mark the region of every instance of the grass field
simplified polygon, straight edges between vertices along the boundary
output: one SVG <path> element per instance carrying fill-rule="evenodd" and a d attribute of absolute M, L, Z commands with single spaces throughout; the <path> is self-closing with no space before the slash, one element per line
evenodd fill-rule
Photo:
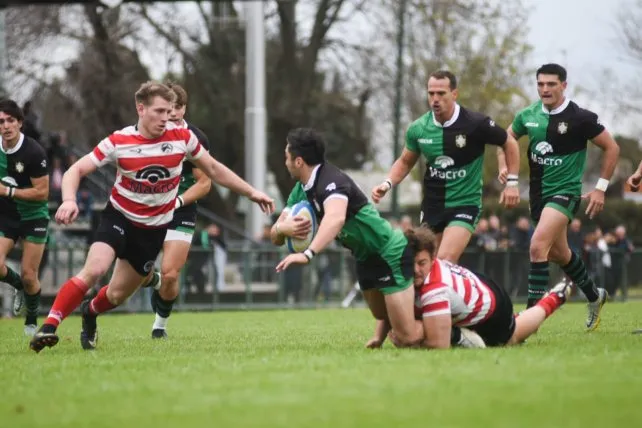
<path fill-rule="evenodd" d="M 80 319 L 72 316 L 60 329 L 62 339 L 58 346 L 36 354 L 28 350 L 19 320 L 0 321 L 0 426 L 8 428 L 25 427 L 278 427 L 382 427 L 411 426 L 458 427 L 642 427 L 642 335 L 632 335 L 631 330 L 642 327 L 642 302 L 607 305 L 599 331 L 587 335 L 582 328 L 586 306 L 572 303 L 554 315 L 535 337 L 522 347 L 507 349 L 433 351 L 397 350 L 387 344 L 383 350 L 372 351 L 362 348 L 371 333 L 372 321 L 367 310 L 326 310 L 257 312 L 189 313 L 172 315 L 168 341 L 152 341 L 149 337 L 152 315 L 109 315 L 99 319 L 99 348 L 92 353 L 81 350 L 78 339 Z"/>

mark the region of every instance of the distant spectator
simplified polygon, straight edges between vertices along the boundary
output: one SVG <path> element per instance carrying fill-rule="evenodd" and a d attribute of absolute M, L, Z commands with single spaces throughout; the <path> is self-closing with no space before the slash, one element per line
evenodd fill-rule
<path fill-rule="evenodd" d="M 61 202 L 61 194 L 62 180 L 64 172 L 61 162 L 60 158 L 54 158 L 52 163 L 50 163 L 51 167 L 50 178 L 50 185 L 49 200 L 56 202 Z"/>
<path fill-rule="evenodd" d="M 39 120 L 38 116 L 33 109 L 32 101 L 28 101 L 24 104 L 23 109 L 24 119 L 21 131 L 25 135 L 29 136 L 42 144 L 41 137 L 42 137 L 42 133 L 39 126 Z"/>
<path fill-rule="evenodd" d="M 584 235 L 582 231 L 582 223 L 580 219 L 574 218 L 571 222 L 569 226 L 567 234 L 568 238 L 569 248 L 579 256 L 581 254 L 584 241 Z"/>
<path fill-rule="evenodd" d="M 623 271 L 629 263 L 631 253 L 635 250 L 634 246 L 627 236 L 627 232 L 624 225 L 620 225 L 615 228 L 613 235 L 613 239 L 609 244 L 610 248 L 612 251 L 612 268 L 606 286 L 607 290 L 612 298 L 616 295 L 618 288 L 629 284 L 623 284 Z"/>
<path fill-rule="evenodd" d="M 513 251 L 511 255 L 511 272 L 514 272 L 514 282 L 505 285 L 510 295 L 517 296 L 522 290 L 526 291 L 528 286 L 528 273 L 530 265 L 529 254 L 530 241 L 533 231 L 529 219 L 524 216 L 520 216 L 517 220 L 511 232 L 511 248 Z"/>

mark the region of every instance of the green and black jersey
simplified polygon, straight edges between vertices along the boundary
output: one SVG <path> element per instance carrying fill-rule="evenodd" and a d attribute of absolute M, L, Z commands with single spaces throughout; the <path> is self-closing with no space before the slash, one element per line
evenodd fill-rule
<path fill-rule="evenodd" d="M 422 154 L 426 160 L 427 169 L 424 179 L 424 201 L 422 206 L 431 207 L 437 210 L 462 206 L 481 206 L 482 190 L 483 157 L 486 144 L 504 146 L 508 134 L 489 117 L 469 110 L 456 104 L 453 117 L 442 125 L 435 118 L 432 112 L 426 113 L 411 124 L 406 134 L 406 148 L 415 153 Z"/>
<path fill-rule="evenodd" d="M 297 183 L 289 195 L 287 203 L 288 208 L 301 201 L 306 200 L 313 205 L 317 219 L 321 222 L 324 215 L 324 202 L 332 198 L 340 198 L 348 201 L 346 221 L 337 238 L 342 245 L 351 250 L 357 261 L 363 261 L 374 255 L 384 255 L 394 241 L 402 241 L 405 246 L 406 239 L 400 231 L 394 230 L 388 221 L 382 218 L 361 190 L 348 175 L 335 166 L 327 162 L 316 167 L 307 185 Z"/>
<path fill-rule="evenodd" d="M 193 163 L 187 160 L 185 160 L 183 164 L 180 181 L 178 194 L 181 195 L 196 182 L 193 174 L 193 170 L 195 167 Z M 187 128 L 194 133 L 198 140 L 201 145 L 209 152 L 210 148 L 210 143 L 206 135 L 200 129 L 196 127 L 191 124 L 187 123 Z"/>
<path fill-rule="evenodd" d="M 48 175 L 46 154 L 40 143 L 20 133 L 20 138 L 15 147 L 5 151 L 0 137 L 0 179 L 4 185 L 8 185 L 23 189 L 33 187 L 31 179 L 38 178 Z M 27 201 L 0 195 L 0 216 L 21 221 L 39 219 L 49 219 L 48 201 Z"/>
<path fill-rule="evenodd" d="M 596 137 L 605 129 L 595 113 L 581 108 L 567 98 L 561 106 L 549 112 L 540 101 L 533 104 L 518 113 L 512 124 L 512 129 L 517 136 L 527 135 L 529 140 L 528 155 L 530 170 L 530 196 L 532 203 L 558 195 L 581 196 L 582 178 L 585 169 L 587 141 Z"/>

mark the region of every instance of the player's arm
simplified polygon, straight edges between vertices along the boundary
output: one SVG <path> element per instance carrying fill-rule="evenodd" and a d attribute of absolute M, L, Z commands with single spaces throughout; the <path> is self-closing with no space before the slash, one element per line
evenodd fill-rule
<path fill-rule="evenodd" d="M 446 285 L 440 283 L 424 284 L 421 290 L 421 299 L 424 334 L 423 346 L 430 349 L 445 349 L 450 348 L 452 323 L 452 316 L 450 304 L 446 291 L 447 289 Z"/>
<path fill-rule="evenodd" d="M 425 335 L 423 346 L 429 349 L 446 349 L 450 348 L 452 321 L 451 314 L 437 314 L 439 315 L 424 316 L 423 320 L 423 324 Z"/>
<path fill-rule="evenodd" d="M 376 320 L 375 330 L 373 336 L 366 344 L 366 348 L 374 349 L 379 348 L 383 345 L 388 334 L 391 330 L 391 325 L 388 320 L 384 319 L 385 320 Z"/>
<path fill-rule="evenodd" d="M 502 147 L 497 147 L 497 158 L 499 175 L 498 176 L 499 181 L 503 184 L 506 184 L 507 176 L 509 173 L 507 162 L 506 154 Z M 506 131 L 509 137 L 513 139 L 517 143 L 518 163 L 517 169 L 519 172 L 519 145 L 518 141 L 522 135 L 518 134 L 513 128 L 513 124 L 510 124 Z"/>
<path fill-rule="evenodd" d="M 203 173 L 200 169 L 194 168 L 192 172 L 196 180 L 194 184 L 187 189 L 183 194 L 177 197 L 177 208 L 183 206 L 191 204 L 207 195 L 211 188 L 211 181 L 208 176 Z"/>
<path fill-rule="evenodd" d="M 636 192 L 639 190 L 640 183 L 642 180 L 642 160 L 632 175 L 628 178 L 627 182 L 631 189 L 631 191 Z"/>
<path fill-rule="evenodd" d="M 31 188 L 18 189 L 18 188 L 13 189 L 13 198 L 26 201 L 45 201 L 48 199 L 49 189 L 49 175 L 44 176 L 35 178 L 31 177 L 30 179 L 32 186 Z"/>
<path fill-rule="evenodd" d="M 76 195 L 80 184 L 81 178 L 86 176 L 97 170 L 99 166 L 92 157 L 93 153 L 91 153 L 84 156 L 69 167 L 63 175 L 61 187 L 63 202 L 70 201 L 76 201 Z"/>
<path fill-rule="evenodd" d="M 348 201 L 347 196 L 337 194 L 336 197 L 330 197 L 326 198 L 323 204 L 324 210 L 324 215 L 318 229 L 317 233 L 308 248 L 316 255 L 325 248 L 337 237 L 344 225 L 346 220 Z"/>
<path fill-rule="evenodd" d="M 610 180 L 617 164 L 620 150 L 619 146 L 607 130 L 603 130 L 600 134 L 593 138 L 592 141 L 598 147 L 603 150 L 603 157 L 600 175 L 601 179 Z"/>
<path fill-rule="evenodd" d="M 390 170 L 386 179 L 372 190 L 371 196 L 374 202 L 378 203 L 392 187 L 398 184 L 405 179 L 416 163 L 420 156 L 420 152 L 417 141 L 411 127 L 406 134 L 406 144 L 399 158 L 395 160 Z"/>
<path fill-rule="evenodd" d="M 286 235 L 283 230 L 283 221 L 287 218 L 288 214 L 288 210 L 283 210 L 275 223 L 272 227 L 270 231 L 270 237 L 273 244 L 277 246 L 281 246 L 284 245 Z"/>

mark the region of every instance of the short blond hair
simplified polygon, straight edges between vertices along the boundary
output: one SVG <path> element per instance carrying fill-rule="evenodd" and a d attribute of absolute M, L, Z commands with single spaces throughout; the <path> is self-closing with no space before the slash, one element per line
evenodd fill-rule
<path fill-rule="evenodd" d="M 135 94 L 135 102 L 138 104 L 143 104 L 146 106 L 150 105 L 154 97 L 158 96 L 171 103 L 176 102 L 176 95 L 174 91 L 167 86 L 161 83 L 153 81 L 147 81 L 141 85 Z"/>
<path fill-rule="evenodd" d="M 180 106 L 186 106 L 188 101 L 188 96 L 186 90 L 182 86 L 177 83 L 170 81 L 168 81 L 164 84 L 168 87 L 176 94 L 176 98 L 175 103 Z"/>

